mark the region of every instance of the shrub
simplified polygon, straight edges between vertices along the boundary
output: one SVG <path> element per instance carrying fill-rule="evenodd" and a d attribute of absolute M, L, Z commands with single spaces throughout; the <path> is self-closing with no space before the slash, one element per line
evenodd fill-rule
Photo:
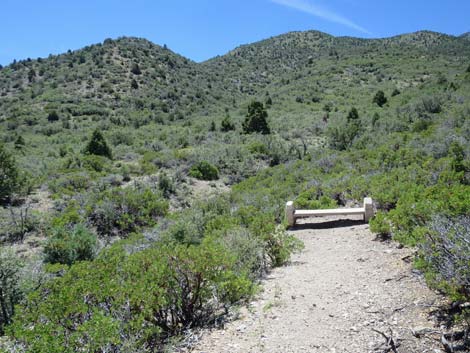
<path fill-rule="evenodd" d="M 56 196 L 71 195 L 84 190 L 88 189 L 91 185 L 91 179 L 89 174 L 85 172 L 79 172 L 77 173 L 69 173 L 62 176 L 56 179 L 51 181 L 48 185 L 50 189 Z"/>
<path fill-rule="evenodd" d="M 129 187 L 125 188 L 115 188 L 102 192 L 90 201 L 88 215 L 90 221 L 96 227 L 98 234 L 106 236 L 118 235 L 119 236 L 126 236 L 131 233 L 136 231 L 141 227 L 145 227 L 155 225 L 158 217 L 166 215 L 169 207 L 168 202 L 155 193 L 149 188 L 136 188 Z"/>
<path fill-rule="evenodd" d="M 202 161 L 194 165 L 190 170 L 189 175 L 197 179 L 204 180 L 217 180 L 219 177 L 219 172 L 217 168 L 206 161 Z"/>
<path fill-rule="evenodd" d="M 102 156 L 112 159 L 112 152 L 105 139 L 101 132 L 98 129 L 94 131 L 92 136 L 90 140 L 85 149 L 85 153 L 93 155 Z"/>
<path fill-rule="evenodd" d="M 311 188 L 299 194 L 299 196 L 295 199 L 294 204 L 296 208 L 309 209 L 322 209 L 335 208 L 337 205 L 336 201 L 324 195 L 322 190 L 317 188 Z"/>
<path fill-rule="evenodd" d="M 452 170 L 458 173 L 463 172 L 465 172 L 467 168 L 466 168 L 464 160 L 465 159 L 465 155 L 463 147 L 457 142 L 453 141 L 450 146 L 449 151 L 449 153 L 452 158 L 451 166 Z"/>
<path fill-rule="evenodd" d="M 238 225 L 234 225 L 233 222 L 227 221 L 227 217 L 223 217 L 224 226 L 216 230 L 211 231 L 212 236 L 217 235 L 217 241 L 219 242 L 234 255 L 236 261 L 235 265 L 238 272 L 246 271 L 250 278 L 254 280 L 258 278 L 266 271 L 265 251 L 263 239 L 256 237 L 245 228 Z"/>
<path fill-rule="evenodd" d="M 64 227 L 57 227 L 52 229 L 52 234 L 48 240 L 44 248 L 45 262 L 50 263 L 57 263 L 70 265 L 77 261 L 92 260 L 95 255 L 97 244 L 96 236 L 92 233 L 84 226 L 79 223 L 72 228 Z"/>
<path fill-rule="evenodd" d="M 429 230 L 426 235 L 424 243 L 420 246 L 422 258 L 425 262 L 428 273 L 428 279 L 452 296 L 454 300 L 470 300 L 470 217 L 468 216 L 455 217 L 435 216 L 429 224 Z"/>
<path fill-rule="evenodd" d="M 99 155 L 94 154 L 90 154 L 90 155 L 84 157 L 83 160 L 83 167 L 91 171 L 101 172 L 105 171 L 108 167 L 109 162 L 106 157 Z"/>
<path fill-rule="evenodd" d="M 430 114 L 440 113 L 442 109 L 442 105 L 441 98 L 437 96 L 428 96 L 421 98 L 421 99 L 416 108 L 419 113 L 432 113 Z"/>
<path fill-rule="evenodd" d="M 22 265 L 17 256 L 10 250 L 0 246 L 0 335 L 3 335 L 5 326 L 11 323 L 14 314 L 15 306 L 19 302 L 22 297 L 22 293 L 20 289 L 20 272 Z"/>
<path fill-rule="evenodd" d="M 158 180 L 158 187 L 161 192 L 162 192 L 164 197 L 168 198 L 171 194 L 175 192 L 175 187 L 173 182 L 171 178 L 166 175 L 165 173 L 161 173 Z"/>
<path fill-rule="evenodd" d="M 345 150 L 352 146 L 354 140 L 359 136 L 360 126 L 358 121 L 353 119 L 349 115 L 351 115 L 351 111 L 348 115 L 348 121 L 346 124 L 340 124 L 337 126 L 332 126 L 327 130 L 327 134 L 330 147 L 337 150 Z"/>
<path fill-rule="evenodd" d="M 284 265 L 290 258 L 293 253 L 302 250 L 304 246 L 303 243 L 294 236 L 290 234 L 281 226 L 277 226 L 274 232 L 268 233 L 265 238 L 267 245 L 267 254 L 269 257 L 272 266 L 276 267 Z"/>
<path fill-rule="evenodd" d="M 248 150 L 253 154 L 264 155 L 268 155 L 269 153 L 269 151 L 267 147 L 263 142 L 259 141 L 255 141 L 248 145 Z"/>
<path fill-rule="evenodd" d="M 376 233 L 381 238 L 387 238 L 392 235 L 391 234 L 391 227 L 386 215 L 383 211 L 378 211 L 374 217 L 370 221 L 370 228 L 371 232 Z"/>
<path fill-rule="evenodd" d="M 132 347 L 126 347 L 131 351 L 160 351 L 165 338 L 183 332 L 186 328 L 207 325 L 224 306 L 250 296 L 253 291 L 253 284 L 243 273 L 237 272 L 235 267 L 236 259 L 222 245 L 208 241 L 198 246 L 174 245 L 160 245 L 141 250 L 127 251 L 132 248 L 139 248 L 139 240 L 131 242 L 121 242 L 104 251 L 95 261 L 76 263 L 62 276 L 51 280 L 30 296 L 25 304 L 21 306 L 10 329 L 11 336 L 24 344 L 27 350 L 42 353 L 50 353 L 83 351 L 92 352 L 103 351 L 110 347 L 117 351 L 122 351 L 125 345 L 133 341 Z"/>

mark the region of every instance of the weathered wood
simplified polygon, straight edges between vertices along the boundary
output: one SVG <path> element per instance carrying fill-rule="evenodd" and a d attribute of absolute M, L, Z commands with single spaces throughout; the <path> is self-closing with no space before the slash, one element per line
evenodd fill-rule
<path fill-rule="evenodd" d="M 367 222 L 372 218 L 374 214 L 373 203 L 371 197 L 367 197 L 364 199 L 363 208 L 348 208 L 330 209 L 308 210 L 297 210 L 294 208 L 293 201 L 288 201 L 286 204 L 285 215 L 289 226 L 294 226 L 297 218 L 303 218 L 311 217 L 332 216 L 355 215 L 362 215 L 365 222 Z"/>

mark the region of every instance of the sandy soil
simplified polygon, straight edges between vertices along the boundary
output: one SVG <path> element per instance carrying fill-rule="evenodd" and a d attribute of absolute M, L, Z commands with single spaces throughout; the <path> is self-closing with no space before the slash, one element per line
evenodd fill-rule
<path fill-rule="evenodd" d="M 385 338 L 373 330 L 378 330 L 393 338 L 398 347 L 397 352 L 407 353 L 441 352 L 441 347 L 435 336 L 429 333 L 437 330 L 429 312 L 443 299 L 427 288 L 422 279 L 411 267 L 412 249 L 400 249 L 395 243 L 377 241 L 367 226 L 360 221 L 342 221 L 331 219 L 308 219 L 312 223 L 298 225 L 292 232 L 305 243 L 305 251 L 294 256 L 290 265 L 273 270 L 262 283 L 263 289 L 258 298 L 240 311 L 238 319 L 230 321 L 225 327 L 205 331 L 190 352 L 196 353 L 247 353 L 264 352 L 277 353 L 318 352 L 388 352 Z M 427 332 L 423 336 L 415 333 Z"/>

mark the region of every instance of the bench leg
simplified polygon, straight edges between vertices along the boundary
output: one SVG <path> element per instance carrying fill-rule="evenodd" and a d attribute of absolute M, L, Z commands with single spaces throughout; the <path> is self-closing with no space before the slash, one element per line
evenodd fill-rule
<path fill-rule="evenodd" d="M 288 201 L 286 204 L 285 213 L 286 219 L 288 223 L 289 227 L 293 227 L 295 224 L 295 219 L 294 215 L 295 209 L 293 203 L 293 201 Z"/>
<path fill-rule="evenodd" d="M 373 203 L 371 198 L 370 197 L 366 197 L 365 199 L 364 197 L 364 220 L 365 222 L 369 222 L 370 218 L 371 218 L 374 216 Z"/>

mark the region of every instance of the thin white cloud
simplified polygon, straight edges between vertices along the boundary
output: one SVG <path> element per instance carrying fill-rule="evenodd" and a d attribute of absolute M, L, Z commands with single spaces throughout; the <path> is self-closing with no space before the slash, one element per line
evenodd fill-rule
<path fill-rule="evenodd" d="M 305 0 L 271 0 L 271 1 L 280 5 L 286 6 L 324 19 L 329 21 L 344 25 L 351 28 L 363 33 L 371 35 L 369 31 L 350 20 L 346 18 L 341 15 L 331 11 L 327 9 L 311 3 Z"/>

